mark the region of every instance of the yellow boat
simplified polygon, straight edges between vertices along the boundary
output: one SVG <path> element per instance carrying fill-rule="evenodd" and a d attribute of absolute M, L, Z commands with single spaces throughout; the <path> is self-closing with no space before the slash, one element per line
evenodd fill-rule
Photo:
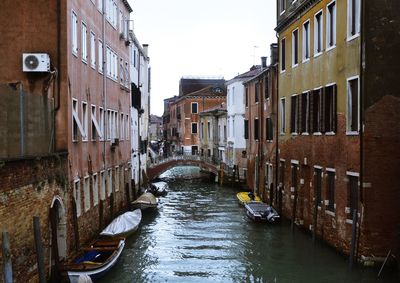
<path fill-rule="evenodd" d="M 239 203 L 243 205 L 251 201 L 261 202 L 261 200 L 259 196 L 255 195 L 251 192 L 240 192 L 236 194 L 237 198 L 239 202 Z"/>

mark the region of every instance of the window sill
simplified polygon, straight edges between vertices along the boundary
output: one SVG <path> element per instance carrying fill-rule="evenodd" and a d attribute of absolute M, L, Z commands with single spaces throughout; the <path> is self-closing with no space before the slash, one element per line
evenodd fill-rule
<path fill-rule="evenodd" d="M 313 135 L 316 136 L 322 136 L 322 133 L 320 132 L 314 132 Z"/>
<path fill-rule="evenodd" d="M 325 209 L 325 214 L 329 215 L 333 217 L 335 217 L 335 212 L 334 211 L 326 210 Z"/>
<path fill-rule="evenodd" d="M 96 65 L 91 65 L 91 68 L 95 70 L 96 70 Z"/>
<path fill-rule="evenodd" d="M 286 69 L 282 70 L 281 69 L 280 74 L 282 74 L 286 72 Z"/>
<path fill-rule="evenodd" d="M 76 52 L 74 51 L 72 51 L 72 54 L 77 58 L 78 58 L 78 54 L 76 50 Z"/>
<path fill-rule="evenodd" d="M 359 134 L 359 132 L 357 131 L 346 131 L 346 135 L 349 136 L 358 136 Z"/>
<path fill-rule="evenodd" d="M 303 64 L 309 62 L 310 60 L 310 58 L 304 58 L 302 61 Z"/>
<path fill-rule="evenodd" d="M 308 132 L 304 132 L 300 134 L 304 136 L 309 136 L 309 133 Z"/>
<path fill-rule="evenodd" d="M 347 42 L 349 42 L 359 37 L 360 37 L 360 33 L 358 33 L 354 35 L 349 35 L 348 33 Z"/>
<path fill-rule="evenodd" d="M 315 54 L 314 53 L 314 58 L 316 58 L 322 55 L 323 53 L 323 51 L 320 52 Z"/>
<path fill-rule="evenodd" d="M 326 132 L 325 135 L 328 136 L 333 136 L 337 134 L 334 132 Z"/>
<path fill-rule="evenodd" d="M 283 10 L 280 14 L 280 16 L 284 14 L 286 10 Z"/>
<path fill-rule="evenodd" d="M 87 65 L 87 60 L 83 59 L 82 58 L 82 62 L 86 65 Z"/>
<path fill-rule="evenodd" d="M 326 49 L 326 52 L 328 52 L 336 48 L 336 42 L 335 44 L 331 46 Z"/>
<path fill-rule="evenodd" d="M 292 69 L 296 68 L 299 64 L 297 63 L 293 65 L 292 64 Z"/>
<path fill-rule="evenodd" d="M 292 132 L 291 135 L 293 136 L 297 136 L 300 135 L 296 132 Z"/>

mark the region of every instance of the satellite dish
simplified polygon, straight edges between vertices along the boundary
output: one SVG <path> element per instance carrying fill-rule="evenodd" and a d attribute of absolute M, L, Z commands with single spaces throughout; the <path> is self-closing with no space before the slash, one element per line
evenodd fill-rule
<path fill-rule="evenodd" d="M 39 61 L 37 57 L 38 56 L 30 55 L 25 58 L 25 62 L 24 62 L 26 67 L 29 69 L 34 70 L 38 67 L 39 63 Z"/>

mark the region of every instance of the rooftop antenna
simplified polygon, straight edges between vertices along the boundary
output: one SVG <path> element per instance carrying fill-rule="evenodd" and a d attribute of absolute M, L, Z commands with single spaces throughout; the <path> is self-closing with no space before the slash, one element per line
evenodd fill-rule
<path fill-rule="evenodd" d="M 259 48 L 259 46 L 255 45 L 253 47 L 253 65 L 255 65 L 256 52 L 256 48 Z"/>

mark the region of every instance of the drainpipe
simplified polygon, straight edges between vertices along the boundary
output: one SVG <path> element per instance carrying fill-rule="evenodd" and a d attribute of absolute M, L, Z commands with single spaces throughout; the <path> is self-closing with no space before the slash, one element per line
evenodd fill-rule
<path fill-rule="evenodd" d="M 138 116 L 137 114 L 138 120 L 138 172 L 139 170 L 138 177 L 138 189 L 140 192 L 141 186 L 140 188 L 141 176 L 141 150 L 140 142 L 141 144 L 140 125 L 140 111 L 142 102 L 140 98 L 140 106 L 137 110 Z M 140 65 L 141 57 L 139 52 L 138 69 L 138 81 L 137 79 L 138 85 L 137 85 L 139 89 L 140 90 Z M 141 91 L 140 92 L 139 90 L 140 96 L 142 96 Z"/>
<path fill-rule="evenodd" d="M 277 53 L 277 63 L 275 63 L 276 68 L 275 66 L 276 86 L 274 83 L 275 97 L 276 110 L 275 141 L 275 164 L 276 168 L 275 173 L 275 181 L 276 179 L 275 185 L 278 189 L 279 186 L 279 193 L 277 188 L 276 192 L 276 197 L 278 202 L 278 206 L 279 214 L 282 216 L 281 198 L 283 185 L 283 183 L 281 187 L 278 183 L 279 179 L 279 170 L 278 170 L 280 162 L 279 153 L 279 100 L 279 70 L 280 64 L 279 66 L 280 50 L 279 37 L 278 33 L 276 33 L 277 43 L 278 41 L 277 48 L 278 48 Z"/>
<path fill-rule="evenodd" d="M 105 5 L 106 0 L 100 0 L 103 1 L 102 8 L 103 6 L 102 17 L 102 42 L 103 46 L 102 51 L 103 55 L 102 62 L 98 62 L 102 64 L 103 74 L 102 89 L 103 87 L 102 94 L 102 99 L 104 115 L 103 124 L 103 159 L 104 173 L 105 171 L 104 177 L 105 178 L 107 177 L 107 173 L 105 170 L 106 168 L 106 133 L 106 115 L 107 111 L 106 106 L 107 106 L 106 91 L 106 84 L 107 68 L 107 64 L 105 64 L 106 56 L 106 51 L 105 30 L 106 25 L 105 12 Z"/>
<path fill-rule="evenodd" d="M 56 122 L 56 112 L 59 110 L 60 106 L 61 81 L 61 0 L 57 0 L 57 5 L 56 9 L 57 17 L 57 70 L 57 92 L 55 102 L 55 106 L 53 114 L 53 128 L 55 128 Z M 55 151 L 57 150 L 56 145 L 57 145 L 56 140 L 57 136 L 56 134 L 56 130 L 54 130 L 53 133 L 53 144 L 54 142 L 53 150 Z"/>

